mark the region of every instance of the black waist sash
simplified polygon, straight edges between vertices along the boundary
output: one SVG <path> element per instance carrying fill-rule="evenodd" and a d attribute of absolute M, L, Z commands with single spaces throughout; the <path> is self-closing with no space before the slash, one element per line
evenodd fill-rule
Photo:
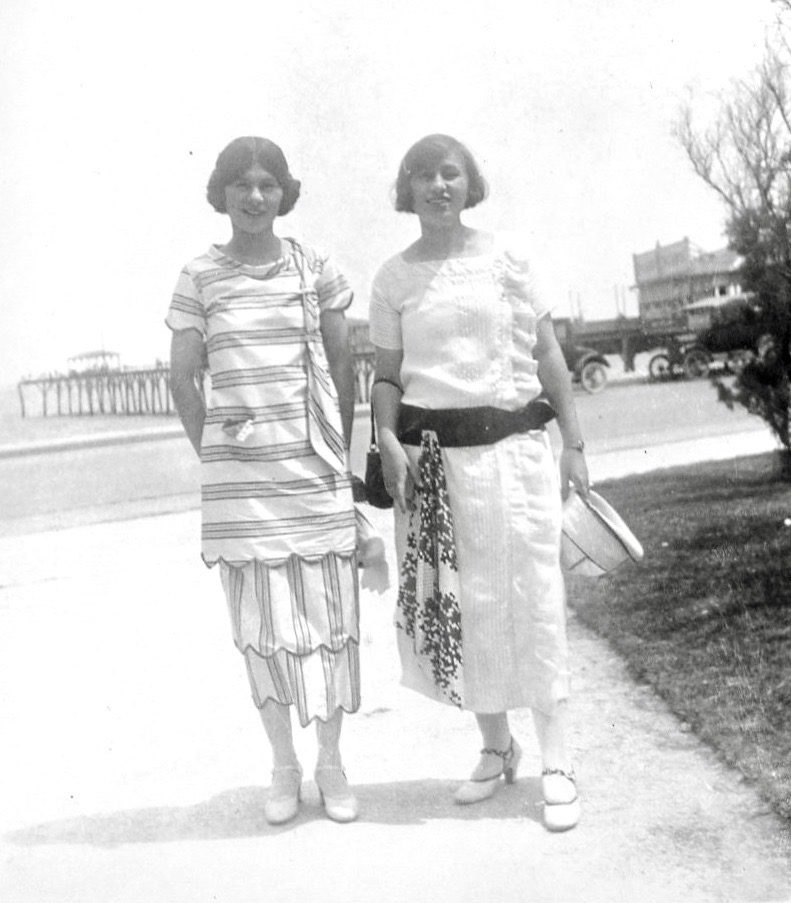
<path fill-rule="evenodd" d="M 401 403 L 398 421 L 398 439 L 403 445 L 420 446 L 423 431 L 435 431 L 440 447 L 460 447 L 492 444 L 514 433 L 543 429 L 546 423 L 555 418 L 555 411 L 545 398 L 538 397 L 519 410 L 512 411 L 486 406 L 482 407 L 439 409 L 420 408 Z"/>

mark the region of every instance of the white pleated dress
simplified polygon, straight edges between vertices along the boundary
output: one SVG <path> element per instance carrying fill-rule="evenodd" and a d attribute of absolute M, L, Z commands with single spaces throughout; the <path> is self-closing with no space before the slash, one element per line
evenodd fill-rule
<path fill-rule="evenodd" d="M 179 277 L 166 321 L 172 330 L 195 329 L 205 338 L 211 386 L 201 446 L 202 514 L 202 557 L 209 567 L 219 563 L 236 645 L 245 658 L 254 701 L 260 708 L 269 699 L 296 706 L 301 724 L 331 717 L 338 707 L 353 713 L 360 707 L 359 628 L 355 517 L 337 395 L 326 360 L 319 325 L 321 311 L 345 309 L 353 298 L 345 279 L 326 256 L 287 239 L 288 253 L 276 262 L 261 266 L 241 265 L 214 246 L 188 264 Z"/>
<path fill-rule="evenodd" d="M 420 505 L 404 516 L 396 511 L 396 541 L 401 570 L 401 591 L 395 617 L 404 684 L 430 697 L 480 713 L 493 713 L 527 705 L 549 713 L 569 692 L 565 615 L 565 589 L 559 561 L 561 502 L 556 468 L 545 430 L 512 435 L 492 445 L 441 449 L 454 537 L 459 599 L 454 618 L 460 621 L 459 636 L 449 642 L 453 648 L 438 652 L 431 622 L 416 634 L 404 591 L 414 570 L 415 527 Z M 541 392 L 533 353 L 538 319 L 550 313 L 540 299 L 524 241 L 518 236 L 498 235 L 491 252 L 473 257 L 409 263 L 399 254 L 383 264 L 373 283 L 370 313 L 371 340 L 379 347 L 404 351 L 401 375 L 404 403 L 423 408 L 457 408 L 491 406 L 515 411 Z M 453 694 L 438 684 L 437 673 L 453 671 Z M 407 453 L 417 462 L 421 449 L 408 446 Z M 435 652 L 426 655 L 427 636 Z"/>

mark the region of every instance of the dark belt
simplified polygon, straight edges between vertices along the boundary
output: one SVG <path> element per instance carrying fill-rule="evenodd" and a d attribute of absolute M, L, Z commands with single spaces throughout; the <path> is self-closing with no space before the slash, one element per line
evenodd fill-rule
<path fill-rule="evenodd" d="M 512 434 L 541 429 L 555 417 L 555 411 L 545 398 L 539 397 L 518 410 L 512 411 L 491 407 L 456 408 L 450 409 L 427 409 L 401 404 L 398 421 L 398 439 L 403 445 L 420 446 L 423 431 L 432 431 L 436 433 L 439 444 L 443 447 L 460 447 L 492 444 Z"/>

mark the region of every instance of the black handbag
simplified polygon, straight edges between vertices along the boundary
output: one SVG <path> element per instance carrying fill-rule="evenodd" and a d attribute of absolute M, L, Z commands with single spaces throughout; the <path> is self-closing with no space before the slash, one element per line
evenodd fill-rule
<path fill-rule="evenodd" d="M 384 481 L 381 458 L 376 439 L 376 434 L 373 410 L 371 410 L 371 432 L 369 449 L 367 455 L 364 481 L 366 501 L 374 507 L 382 509 L 388 509 L 393 507 L 393 500 L 386 490 Z"/>

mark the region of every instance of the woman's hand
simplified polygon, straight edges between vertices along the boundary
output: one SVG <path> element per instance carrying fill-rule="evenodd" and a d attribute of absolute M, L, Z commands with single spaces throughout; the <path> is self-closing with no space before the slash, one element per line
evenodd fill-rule
<path fill-rule="evenodd" d="M 564 500 L 568 497 L 571 483 L 579 494 L 584 498 L 589 497 L 590 485 L 587 466 L 583 452 L 576 448 L 564 448 L 561 453 L 560 462 L 561 495 Z"/>
<path fill-rule="evenodd" d="M 385 487 L 402 513 L 407 511 L 407 499 L 412 495 L 415 479 L 406 451 L 391 431 L 383 431 L 379 437 L 379 449 L 381 457 Z"/>

